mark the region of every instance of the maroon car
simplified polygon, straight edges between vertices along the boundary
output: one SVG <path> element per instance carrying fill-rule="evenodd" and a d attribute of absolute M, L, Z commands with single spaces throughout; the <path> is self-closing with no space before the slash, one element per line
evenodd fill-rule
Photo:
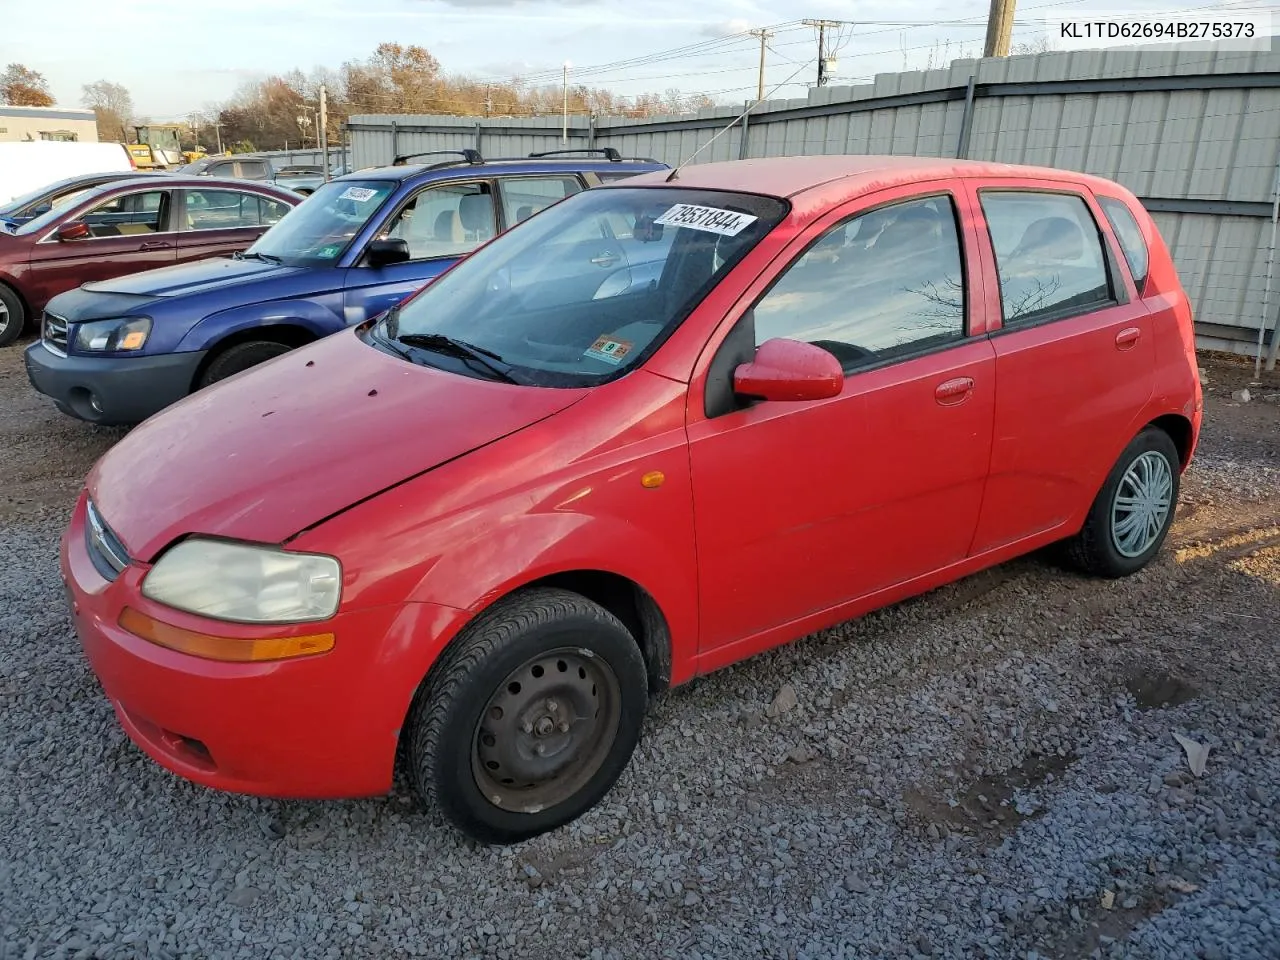
<path fill-rule="evenodd" d="M 111 278 L 188 261 L 227 255 L 245 249 L 305 197 L 268 184 L 190 177 L 165 177 L 162 181 L 146 176 L 111 182 L 77 195 L 75 199 L 17 227 L 0 223 L 0 347 L 14 343 L 30 318 L 38 317 L 51 297 L 87 282 Z"/>

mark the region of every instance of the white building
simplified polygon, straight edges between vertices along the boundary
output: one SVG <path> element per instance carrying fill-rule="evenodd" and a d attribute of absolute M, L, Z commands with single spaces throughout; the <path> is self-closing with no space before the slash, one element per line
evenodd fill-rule
<path fill-rule="evenodd" d="M 96 116 L 93 111 L 60 107 L 39 107 L 0 105 L 0 141 L 55 140 L 90 142 L 98 142 Z"/>

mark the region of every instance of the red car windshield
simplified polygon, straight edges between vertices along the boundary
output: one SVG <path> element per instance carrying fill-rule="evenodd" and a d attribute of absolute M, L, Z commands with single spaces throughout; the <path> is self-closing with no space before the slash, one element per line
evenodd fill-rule
<path fill-rule="evenodd" d="M 788 213 L 786 201 L 754 195 L 690 189 L 632 187 L 588 190 L 556 204 L 488 243 L 402 307 L 390 312 L 371 332 L 375 340 L 413 360 L 471 375 L 553 387 L 591 386 L 615 378 L 643 362 L 731 268 Z"/>

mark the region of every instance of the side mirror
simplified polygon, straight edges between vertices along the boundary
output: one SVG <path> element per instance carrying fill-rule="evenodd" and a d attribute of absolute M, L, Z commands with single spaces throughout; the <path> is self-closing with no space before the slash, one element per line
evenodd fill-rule
<path fill-rule="evenodd" d="M 82 222 L 73 222 L 64 224 L 58 228 L 55 235 L 59 241 L 71 241 L 84 239 L 89 237 L 91 233 L 89 226 Z"/>
<path fill-rule="evenodd" d="M 828 351 L 805 342 L 776 337 L 760 345 L 752 362 L 739 365 L 734 372 L 734 392 L 742 396 L 770 401 L 814 401 L 838 396 L 843 387 L 843 372 L 840 362 Z"/>
<path fill-rule="evenodd" d="M 380 267 L 408 261 L 412 258 L 407 242 L 400 238 L 373 239 L 366 249 L 366 263 L 372 267 Z"/>

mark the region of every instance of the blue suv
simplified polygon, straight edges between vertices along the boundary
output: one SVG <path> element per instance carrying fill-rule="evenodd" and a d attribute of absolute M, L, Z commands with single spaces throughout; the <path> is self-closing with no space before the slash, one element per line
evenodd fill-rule
<path fill-rule="evenodd" d="M 386 311 L 497 234 L 548 206 L 585 188 L 668 167 L 655 160 L 625 159 L 609 148 L 590 151 L 555 151 L 517 159 L 485 160 L 477 151 L 446 151 L 453 159 L 425 164 L 408 162 L 430 154 L 397 157 L 393 166 L 358 171 L 325 183 L 242 254 L 159 269 L 86 285 L 51 299 L 43 318 L 41 339 L 25 350 L 26 371 L 33 386 L 68 414 L 98 424 L 134 424 L 196 390 L 293 349 Z M 617 242 L 599 255 L 617 259 L 625 256 Z"/>

